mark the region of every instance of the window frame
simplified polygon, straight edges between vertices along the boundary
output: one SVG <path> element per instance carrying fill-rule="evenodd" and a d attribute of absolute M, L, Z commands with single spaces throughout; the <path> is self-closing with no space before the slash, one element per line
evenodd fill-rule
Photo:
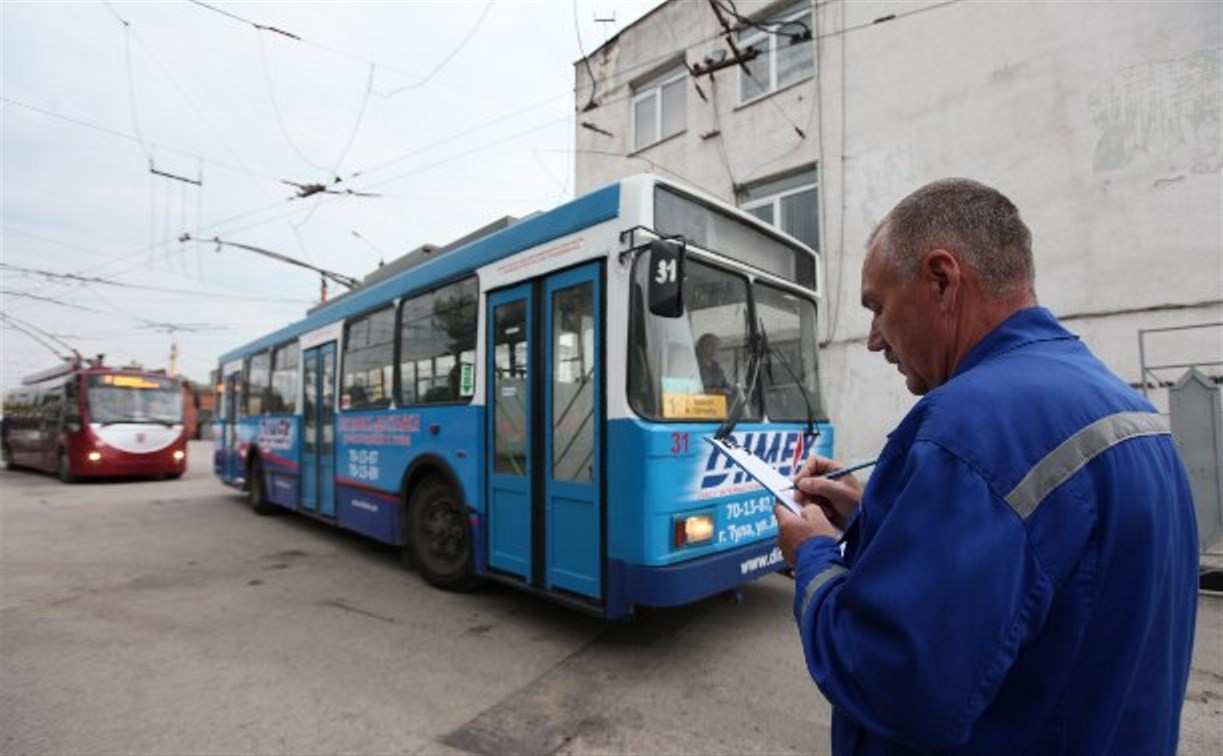
<path fill-rule="evenodd" d="M 271 385 L 272 365 L 272 349 L 264 349 L 247 355 L 244 365 L 242 408 L 246 417 L 262 416 L 267 414 L 267 395 Z M 266 375 L 266 381 L 259 392 L 253 391 L 252 378 L 254 371 L 254 362 L 261 358 L 266 358 L 267 362 L 263 371 Z M 257 399 L 259 404 L 257 411 L 252 411 L 251 406 L 252 399 Z"/>
<path fill-rule="evenodd" d="M 820 308 L 819 297 L 806 287 L 772 273 L 758 271 L 743 262 L 701 249 L 688 247 L 689 257 L 704 266 L 745 280 L 747 289 L 748 340 L 758 337 L 759 306 L 757 288 L 764 287 L 779 293 L 796 297 L 812 307 L 814 331 L 818 333 Z M 640 362 L 634 359 L 634 339 L 639 337 L 638 331 L 648 331 L 648 327 L 639 317 L 650 317 L 639 286 L 630 285 L 628 330 L 626 340 L 624 397 L 631 413 L 643 421 L 653 424 L 684 423 L 718 423 L 722 420 L 670 418 L 642 411 L 640 402 L 651 398 L 652 387 L 640 392 L 634 382 L 640 383 L 640 375 L 633 372 L 640 369 Z M 740 415 L 739 423 L 806 423 L 806 418 L 775 417 L 770 414 L 762 363 L 753 395 L 748 399 L 755 414 Z M 828 422 L 828 413 L 822 390 L 822 366 L 817 345 L 812 338 L 815 371 L 814 418 L 815 422 Z M 630 281 L 636 280 L 638 263 L 647 256 L 640 256 L 633 264 L 630 274 Z M 652 399 L 661 407 L 661 395 Z"/>
<path fill-rule="evenodd" d="M 811 66 L 808 72 L 794 80 L 783 85 L 778 83 L 778 40 L 783 38 L 779 34 L 766 32 L 751 26 L 746 26 L 740 30 L 737 42 L 739 48 L 745 50 L 758 44 L 761 40 L 768 39 L 769 80 L 763 83 L 753 77 L 756 83 L 764 86 L 764 90 L 747 98 L 743 97 L 745 72 L 739 67 L 737 83 L 737 106 L 745 106 L 765 98 L 779 91 L 815 76 L 814 33 L 811 40 L 805 40 L 804 44 L 811 44 Z M 793 21 L 807 14 L 810 18 L 807 23 L 808 31 L 813 31 L 814 15 L 814 5 L 808 0 L 801 0 L 759 21 L 763 24 L 776 24 Z"/>
<path fill-rule="evenodd" d="M 675 65 L 664 69 L 658 74 L 633 87 L 633 95 L 631 99 L 630 117 L 633 143 L 632 152 L 643 150 L 684 132 L 687 130 L 687 89 L 682 87 L 683 122 L 677 130 L 671 133 L 663 134 L 663 89 L 667 86 L 683 80 L 690 74 L 684 61 L 678 61 Z M 648 141 L 641 141 L 637 132 L 637 111 L 640 103 L 653 97 L 656 101 L 653 123 L 653 137 Z"/>
<path fill-rule="evenodd" d="M 404 386 L 408 379 L 403 370 L 405 362 L 403 344 L 404 312 L 412 303 L 426 297 L 431 297 L 451 287 L 459 288 L 465 284 L 471 285 L 473 295 L 471 305 L 473 310 L 472 327 L 472 343 L 470 349 L 456 353 L 448 352 L 431 355 L 430 360 L 431 381 L 436 379 L 439 358 L 452 357 L 461 372 L 463 354 L 472 353 L 473 388 L 479 371 L 480 288 L 479 279 L 475 274 L 469 274 L 401 298 L 397 304 L 394 325 L 394 403 L 396 407 L 411 407 L 470 404 L 475 395 L 475 391 L 465 397 L 459 390 L 458 397 L 439 401 L 425 401 L 418 394 L 418 378 L 414 370 L 411 379 L 413 386 L 412 401 L 405 401 Z M 413 363 L 423 358 L 414 358 Z"/>
<path fill-rule="evenodd" d="M 341 412 L 368 410 L 390 409 L 396 406 L 395 400 L 397 345 L 397 333 L 395 327 L 397 322 L 396 303 L 392 301 L 347 318 L 343 327 L 343 346 L 339 363 L 339 408 Z M 366 391 L 367 399 L 358 405 L 352 401 L 349 390 L 359 384 L 348 384 L 347 379 L 350 374 L 349 361 L 354 352 L 363 352 L 387 344 L 391 346 L 389 362 L 380 368 L 383 372 L 389 365 L 392 374 L 384 387 L 385 396 L 377 401 L 370 401 L 368 397 L 368 385 L 360 385 Z M 350 346 L 352 328 L 365 323 L 368 332 L 368 327 L 373 318 L 386 312 L 390 313 L 391 322 L 390 337 L 387 342 L 369 343 L 368 336 L 364 345 L 355 349 Z"/>
<path fill-rule="evenodd" d="M 649 314 L 644 302 L 638 307 L 630 299 L 630 306 L 625 377 L 625 395 L 630 410 L 638 417 L 647 422 L 660 424 L 677 423 L 722 423 L 726 418 L 668 417 L 663 405 L 661 375 L 648 375 L 649 387 L 644 393 L 635 391 L 634 382 L 640 383 L 642 377 L 631 372 L 640 368 L 640 361 L 634 360 L 633 351 L 638 346 L 633 343 L 634 333 L 649 333 L 649 326 L 638 318 L 656 317 Z M 691 256 L 691 246 L 689 259 L 697 265 L 742 284 L 744 295 L 742 303 L 744 310 L 744 371 L 749 361 L 747 346 L 751 341 L 755 327 L 752 323 L 754 304 L 752 299 L 755 276 L 738 265 L 728 265 L 716 255 L 698 253 Z M 762 389 L 758 378 L 753 394 L 748 400 L 739 420 L 745 423 L 765 422 Z M 643 255 L 634 260 L 630 280 L 635 281 L 641 270 L 648 269 L 648 256 Z M 648 397 L 652 398 L 658 412 L 647 411 L 640 403 Z M 691 329 L 691 311 L 686 307 L 685 319 Z M 726 407 L 728 413 L 733 403 L 729 397 Z M 696 334 L 690 331 L 694 345 L 696 340 Z M 736 379 L 740 378 L 737 369 L 734 374 Z M 685 285 L 689 278 L 686 270 Z"/>
<path fill-rule="evenodd" d="M 302 361 L 300 343 L 294 340 L 271 347 L 270 378 L 265 406 L 265 414 L 286 415 L 296 415 L 299 408 L 302 389 Z M 292 396 L 287 397 L 287 409 L 279 409 L 273 413 L 272 401 L 274 396 L 284 401 L 286 397 L 281 397 L 276 385 L 277 372 L 280 367 L 278 357 L 286 351 L 296 346 L 296 362 L 291 369 L 294 374 L 294 390 Z M 281 372 L 288 372 L 287 368 Z"/>
<path fill-rule="evenodd" d="M 823 399 L 818 344 L 819 312 L 818 302 L 803 292 L 760 277 L 754 277 L 751 282 L 750 292 L 753 323 L 760 324 L 762 320 L 761 311 L 762 289 L 778 295 L 794 297 L 805 308 L 809 308 L 812 332 L 808 335 L 803 334 L 801 326 L 803 316 L 800 312 L 799 351 L 800 357 L 810 356 L 813 369 L 809 377 L 806 372 L 806 363 L 801 361 L 797 366 L 788 363 L 781 368 L 782 372 L 797 368 L 803 377 L 814 381 L 814 388 L 803 383 L 803 388 L 809 391 L 806 398 L 812 402 L 812 420 L 825 423 L 828 419 Z M 771 378 L 762 366 L 758 382 L 764 417 L 770 422 L 785 423 L 804 422 L 808 419 L 805 415 L 792 417 L 782 412 L 780 407 L 774 412 L 775 394 L 769 391 L 779 385 L 775 380 L 776 374 Z M 784 354 L 778 358 L 784 360 Z"/>
<path fill-rule="evenodd" d="M 820 189 L 818 167 L 813 165 L 810 169 L 795 171 L 755 183 L 748 191 L 753 191 L 801 177 L 810 172 L 812 178 L 810 182 L 806 182 L 756 199 L 742 202 L 738 207 L 747 213 L 766 206 L 772 209 L 774 221 L 766 221 L 762 218 L 756 217 L 781 232 L 796 239 L 799 238 L 785 228 L 782 216 L 782 199 L 808 191 L 814 190 L 816 194 L 815 208 L 816 216 L 816 238 L 813 244 L 798 239 L 818 253 L 821 249 L 822 225 L 819 218 L 819 195 Z"/>

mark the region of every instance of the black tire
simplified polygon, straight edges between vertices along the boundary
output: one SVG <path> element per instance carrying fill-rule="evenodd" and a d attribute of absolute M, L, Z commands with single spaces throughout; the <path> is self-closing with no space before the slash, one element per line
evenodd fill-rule
<path fill-rule="evenodd" d="M 410 551 L 411 559 L 427 582 L 440 589 L 451 591 L 469 591 L 479 586 L 480 580 L 473 573 L 471 535 L 466 508 L 458 495 L 444 479 L 436 475 L 422 479 L 413 489 L 409 498 L 406 550 Z"/>
<path fill-rule="evenodd" d="M 249 468 L 247 480 L 247 491 L 252 510 L 258 515 L 265 516 L 277 514 L 280 508 L 267 500 L 261 460 L 257 457 L 252 460 Z"/>
<path fill-rule="evenodd" d="M 58 478 L 65 483 L 74 483 L 80 479 L 71 472 L 71 463 L 65 449 L 60 449 L 58 455 L 56 473 Z"/>

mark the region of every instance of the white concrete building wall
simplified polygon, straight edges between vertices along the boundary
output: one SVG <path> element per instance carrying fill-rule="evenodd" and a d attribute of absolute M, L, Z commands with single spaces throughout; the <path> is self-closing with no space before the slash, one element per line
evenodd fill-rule
<path fill-rule="evenodd" d="M 631 148 L 632 86 L 680 59 L 694 65 L 726 48 L 709 2 L 670 0 L 622 32 L 588 58 L 595 78 L 594 108 L 588 110 L 590 77 L 583 60 L 575 65 L 577 128 L 576 188 L 581 193 L 627 174 L 648 170 L 687 181 L 719 196 L 734 200 L 735 188 L 805 165 L 819 164 L 821 243 L 827 284 L 821 315 L 827 343 L 822 355 L 824 394 L 838 432 L 838 455 L 844 459 L 871 456 L 911 403 L 899 375 L 864 347 L 869 320 L 857 301 L 864 242 L 877 221 L 903 196 L 929 180 L 964 175 L 995 186 L 1016 202 L 1033 233 L 1038 297 L 1126 381 L 1139 381 L 1138 330 L 1223 320 L 1223 2 L 890 2 L 829 0 L 815 4 L 815 76 L 748 105 L 738 107 L 735 69 L 690 78 L 687 90 L 687 129 L 636 153 Z M 1223 361 L 1223 328 L 1151 336 L 1147 362 Z M 765 16 L 788 3 L 738 1 L 740 14 Z"/>

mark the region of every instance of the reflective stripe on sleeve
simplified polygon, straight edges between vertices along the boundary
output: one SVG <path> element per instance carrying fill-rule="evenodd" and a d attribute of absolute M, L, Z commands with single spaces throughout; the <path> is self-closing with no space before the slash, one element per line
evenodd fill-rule
<path fill-rule="evenodd" d="M 1160 415 L 1147 412 L 1124 412 L 1104 417 L 1086 426 L 1064 441 L 1033 466 L 1016 487 L 1005 497 L 1007 502 L 1023 520 L 1027 520 L 1035 511 L 1043 499 L 1095 457 L 1117 444 L 1132 438 L 1151 435 L 1169 434 L 1170 430 L 1166 420 Z"/>
<path fill-rule="evenodd" d="M 815 594 L 821 586 L 834 577 L 847 572 L 847 569 L 841 565 L 833 564 L 815 576 L 806 587 L 801 610 L 799 617 L 800 621 L 805 617 Z"/>

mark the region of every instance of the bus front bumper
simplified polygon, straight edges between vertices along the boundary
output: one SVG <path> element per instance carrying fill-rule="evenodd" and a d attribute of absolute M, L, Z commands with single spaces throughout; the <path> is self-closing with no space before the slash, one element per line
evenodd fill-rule
<path fill-rule="evenodd" d="M 786 566 L 775 539 L 770 539 L 676 564 L 661 566 L 646 566 L 626 563 L 615 560 L 609 561 L 608 612 L 613 617 L 631 611 L 632 606 L 665 607 L 682 605 L 734 589 L 746 583 L 777 571 Z"/>

